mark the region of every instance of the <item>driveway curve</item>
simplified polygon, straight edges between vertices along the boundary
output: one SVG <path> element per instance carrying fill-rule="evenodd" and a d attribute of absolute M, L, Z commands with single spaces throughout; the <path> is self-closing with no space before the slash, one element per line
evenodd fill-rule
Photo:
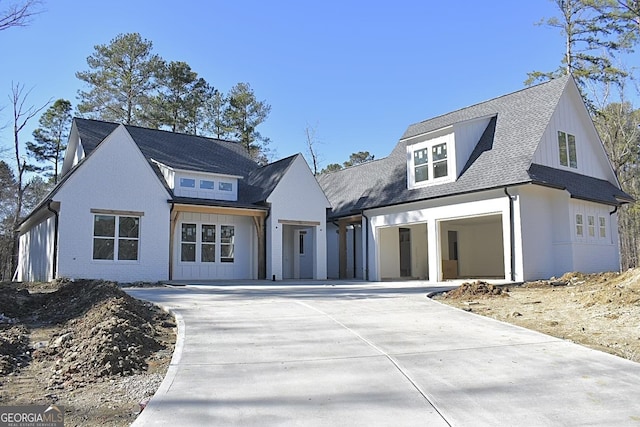
<path fill-rule="evenodd" d="M 421 282 L 381 283 L 311 282 L 273 285 L 269 282 L 233 283 L 126 289 L 130 295 L 159 304 L 177 315 L 180 333 L 174 356 L 163 384 L 133 425 L 138 427 L 174 425 L 187 426 L 220 425 L 255 426 L 288 425 L 297 426 L 527 426 L 640 425 L 640 364 L 561 340 L 439 304 L 425 296 L 436 288 Z"/>

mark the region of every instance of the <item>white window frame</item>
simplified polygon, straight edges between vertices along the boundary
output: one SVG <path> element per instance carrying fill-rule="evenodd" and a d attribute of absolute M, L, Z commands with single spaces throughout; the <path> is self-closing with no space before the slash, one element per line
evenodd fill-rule
<path fill-rule="evenodd" d="M 580 237 L 584 237 L 584 215 L 580 213 L 576 213 L 575 216 L 575 228 L 576 236 Z"/>
<path fill-rule="evenodd" d="M 454 172 L 454 158 L 453 154 L 454 150 L 452 134 L 448 134 L 408 146 L 407 148 L 408 154 L 408 166 L 409 188 L 418 188 L 452 181 Z M 416 168 L 427 168 L 428 172 L 427 179 L 420 181 L 416 181 Z M 447 175 L 435 178 L 435 167 L 444 163 L 446 164 Z M 434 150 L 444 144 L 445 157 L 434 161 Z M 422 150 L 426 155 L 426 162 L 421 164 L 416 165 L 415 155 Z"/>
<path fill-rule="evenodd" d="M 179 243 L 177 257 L 178 262 L 189 265 L 213 265 L 219 263 L 235 263 L 235 238 L 236 226 L 224 224 L 206 222 L 190 221 L 184 221 L 179 223 L 178 232 Z M 194 236 L 194 240 L 183 240 L 183 226 L 195 226 Z M 193 260 L 183 260 L 183 245 L 191 245 L 194 249 Z M 203 234 L 204 227 L 213 227 L 214 233 L 214 241 L 205 241 Z M 213 247 L 214 253 L 214 260 L 203 260 L 203 247 Z M 231 242 L 223 242 L 223 229 L 228 229 L 230 227 L 232 230 Z M 223 257 L 223 247 L 230 247 L 229 256 Z"/>
<path fill-rule="evenodd" d="M 595 230 L 596 226 L 595 225 L 595 216 L 593 215 L 587 215 L 587 227 L 588 233 L 587 233 L 589 238 L 594 238 L 596 237 Z"/>
<path fill-rule="evenodd" d="M 599 238 L 601 238 L 606 239 L 607 237 L 606 229 L 607 229 L 606 217 L 600 216 L 598 216 L 598 222 L 599 234 L 598 232 Z"/>
<path fill-rule="evenodd" d="M 577 146 L 576 139 L 575 135 L 562 131 L 557 131 L 558 139 L 558 159 L 561 166 L 573 169 L 578 169 Z M 563 150 L 566 156 L 566 161 L 563 162 L 562 155 Z"/>
<path fill-rule="evenodd" d="M 140 259 L 140 246 L 141 224 L 141 215 L 133 213 L 124 213 L 120 214 L 116 213 L 101 212 L 94 210 L 92 217 L 93 221 L 92 232 L 92 261 L 101 262 L 134 263 L 138 263 Z M 98 217 L 108 217 L 113 218 L 114 226 L 113 235 L 96 235 L 96 221 Z M 121 218 L 133 218 L 137 223 L 137 236 L 120 236 Z M 95 258 L 96 252 L 96 240 L 107 240 L 112 241 L 112 252 L 110 258 Z M 120 242 L 136 242 L 136 259 L 120 259 Z"/>

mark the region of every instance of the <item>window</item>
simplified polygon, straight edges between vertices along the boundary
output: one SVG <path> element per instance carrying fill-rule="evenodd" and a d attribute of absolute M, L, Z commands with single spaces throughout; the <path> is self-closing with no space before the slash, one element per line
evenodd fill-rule
<path fill-rule="evenodd" d="M 92 258 L 95 260 L 109 260 L 132 261 L 138 260 L 139 244 L 139 217 L 131 216 L 108 215 L 98 214 L 94 216 L 93 245 L 93 254 Z"/>
<path fill-rule="evenodd" d="M 186 262 L 195 262 L 196 258 L 196 224 L 184 223 L 182 224 L 181 241 L 181 261 Z"/>
<path fill-rule="evenodd" d="M 583 230 L 583 215 L 581 214 L 576 214 L 576 235 L 581 237 L 584 235 Z"/>
<path fill-rule="evenodd" d="M 233 184 L 231 183 L 223 182 L 219 182 L 219 190 L 222 191 L 232 191 L 233 187 Z"/>
<path fill-rule="evenodd" d="M 567 166 L 573 168 L 577 168 L 577 152 L 576 145 L 575 136 L 558 130 L 559 159 L 562 166 Z"/>
<path fill-rule="evenodd" d="M 216 226 L 212 225 L 203 224 L 201 231 L 201 262 L 215 262 L 215 258 Z"/>
<path fill-rule="evenodd" d="M 447 147 L 446 143 L 441 143 L 443 144 L 434 145 L 432 148 L 433 175 L 434 179 L 448 176 L 447 175 Z"/>
<path fill-rule="evenodd" d="M 300 232 L 299 235 L 299 255 L 303 255 L 305 254 L 304 245 L 304 238 L 306 233 L 304 232 Z"/>
<path fill-rule="evenodd" d="M 443 142 L 444 137 L 440 137 L 425 143 L 421 143 L 414 147 L 410 158 L 413 162 L 412 169 L 413 172 L 412 179 L 413 184 L 424 183 L 439 180 L 448 177 L 449 173 L 448 162 L 448 151 L 447 142 Z"/>
<path fill-rule="evenodd" d="M 424 149 L 419 149 L 414 151 L 414 159 L 415 183 L 425 181 L 429 179 L 428 159 L 427 155 L 428 151 L 425 147 Z"/>
<path fill-rule="evenodd" d="M 195 188 L 195 179 L 187 178 L 180 178 L 180 187 L 191 188 Z"/>
<path fill-rule="evenodd" d="M 588 216 L 588 236 L 591 237 L 595 237 L 595 220 L 594 216 Z"/>
<path fill-rule="evenodd" d="M 224 263 L 234 262 L 234 237 L 235 231 L 234 226 L 226 226 L 224 225 L 220 227 L 221 236 L 220 245 L 220 261 Z"/>
<path fill-rule="evenodd" d="M 215 188 L 214 181 L 208 180 L 200 180 L 200 189 L 210 190 L 214 190 Z"/>
<path fill-rule="evenodd" d="M 606 218 L 602 217 L 598 217 L 599 221 L 599 234 L 600 238 L 606 238 Z"/>

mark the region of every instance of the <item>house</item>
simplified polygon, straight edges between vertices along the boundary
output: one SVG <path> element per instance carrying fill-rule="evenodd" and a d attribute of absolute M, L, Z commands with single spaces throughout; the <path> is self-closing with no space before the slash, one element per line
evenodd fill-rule
<path fill-rule="evenodd" d="M 73 122 L 59 184 L 21 225 L 19 261 L 16 280 L 49 280 L 56 277 L 99 278 L 124 282 L 165 280 L 326 278 L 326 211 L 330 205 L 301 154 L 292 156 L 262 167 L 250 159 L 239 144 L 227 141 L 77 118 Z"/>
<path fill-rule="evenodd" d="M 100 278 L 124 282 L 168 280 L 342 278 L 378 280 L 417 279 L 437 281 L 455 278 L 495 278 L 518 281 L 558 276 L 568 271 L 594 272 L 619 269 L 617 208 L 633 199 L 622 191 L 572 76 L 567 76 L 409 126 L 388 157 L 315 178 L 300 154 L 263 166 L 254 163 L 237 143 L 93 120 L 74 119 L 59 184 L 21 225 L 17 280 L 48 280 L 55 277 Z"/>
<path fill-rule="evenodd" d="M 327 217 L 328 276 L 377 280 L 414 278 L 436 281 L 453 278 L 496 278 L 517 281 L 547 278 L 569 271 L 595 272 L 620 269 L 616 209 L 632 199 L 622 191 L 573 78 L 566 76 L 409 126 L 388 157 L 320 176 L 319 181 L 333 208 Z"/>

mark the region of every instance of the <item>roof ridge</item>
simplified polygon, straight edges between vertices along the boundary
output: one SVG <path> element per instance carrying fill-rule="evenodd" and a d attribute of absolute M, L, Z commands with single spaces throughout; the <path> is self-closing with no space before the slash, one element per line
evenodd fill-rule
<path fill-rule="evenodd" d="M 440 118 L 480 106 L 481 105 L 496 101 L 500 99 L 516 95 L 522 92 L 538 88 L 541 86 L 553 83 L 558 83 L 562 80 L 568 80 L 571 75 L 569 73 L 564 75 L 550 80 L 526 87 L 498 96 L 447 112 L 426 119 L 421 121 L 410 124 L 409 127 L 419 125 Z M 400 141 L 411 138 L 403 135 L 400 139 Z"/>

